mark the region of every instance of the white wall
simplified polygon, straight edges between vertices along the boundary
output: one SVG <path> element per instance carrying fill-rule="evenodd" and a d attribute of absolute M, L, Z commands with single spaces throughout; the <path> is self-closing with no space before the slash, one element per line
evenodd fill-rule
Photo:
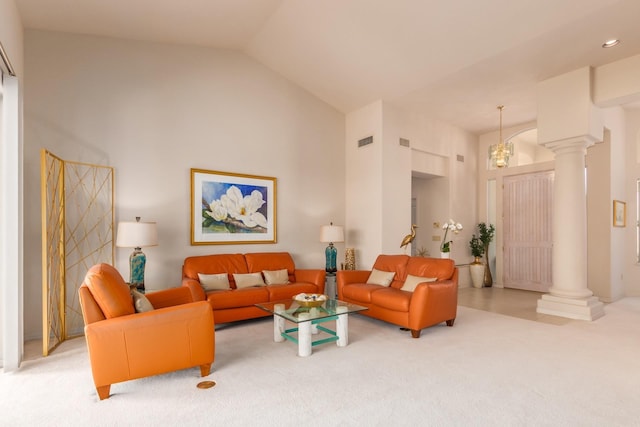
<path fill-rule="evenodd" d="M 636 181 L 640 178 L 640 107 L 625 111 L 626 125 L 625 139 L 626 141 L 626 156 L 625 161 L 626 171 L 625 188 L 627 207 L 627 226 L 625 229 L 625 239 L 624 243 L 625 253 L 623 257 L 624 261 L 624 292 L 626 296 L 640 296 L 640 263 L 637 262 L 636 255 L 637 229 L 635 225 L 638 217 L 638 213 Z"/>
<path fill-rule="evenodd" d="M 594 103 L 601 107 L 608 107 L 626 104 L 640 100 L 640 81 L 637 76 L 640 71 L 640 55 L 636 55 L 593 68 L 593 78 L 594 82 L 592 95 Z"/>
<path fill-rule="evenodd" d="M 604 141 L 593 145 L 588 148 L 586 157 L 587 177 L 587 285 L 590 290 L 603 301 L 611 301 L 611 282 L 612 266 L 611 262 L 612 234 L 616 233 L 616 229 L 612 227 L 611 178 L 612 157 L 611 152 L 611 132 L 606 131 L 604 135 Z M 589 244 L 597 241 L 597 244 Z"/>
<path fill-rule="evenodd" d="M 410 230 L 412 196 L 418 200 L 418 219 L 427 223 L 419 225 L 420 241 L 431 239 L 432 234 L 440 235 L 442 229 L 434 230 L 432 224 L 453 218 L 466 228 L 455 237 L 451 256 L 458 264 L 467 263 L 472 259 L 467 245 L 477 221 L 475 176 L 476 172 L 477 137 L 450 125 L 426 116 L 412 114 L 399 110 L 379 100 L 347 115 L 346 147 L 347 179 L 347 227 L 348 231 L 347 246 L 353 246 L 360 255 L 359 268 L 370 268 L 379 254 L 395 254 L 404 252 L 399 246 L 402 239 Z M 412 190 L 411 168 L 414 162 L 412 157 L 425 155 L 437 159 L 444 158 L 448 167 L 437 167 L 446 173 L 447 198 L 441 198 L 437 191 L 432 193 L 430 187 L 422 185 Z M 357 140 L 374 135 L 374 144 L 357 149 Z M 438 205 L 437 209 L 428 210 L 437 217 L 426 217 L 427 208 L 421 208 L 427 203 Z M 399 145 L 399 137 L 410 140 L 411 150 Z M 431 256 L 439 256 L 439 251 L 430 250 Z M 464 161 L 457 161 L 457 155 L 464 156 Z M 438 160 L 431 165 L 439 166 L 443 163 Z M 418 162 L 425 167 L 428 162 Z"/>
<path fill-rule="evenodd" d="M 510 160 L 510 164 L 519 166 L 550 161 L 554 161 L 554 152 L 536 143 L 532 143 L 523 138 L 522 140 L 516 135 L 509 140 L 514 143 L 514 154 Z"/>
<path fill-rule="evenodd" d="M 625 201 L 627 209 L 626 228 L 611 228 L 611 250 L 609 254 L 611 265 L 611 299 L 614 300 L 623 296 L 640 296 L 640 273 L 636 255 L 637 233 L 637 196 L 636 181 L 640 176 L 640 151 L 638 147 L 640 123 L 640 116 L 637 104 L 640 99 L 640 84 L 637 76 L 640 69 L 640 54 L 600 66 L 594 69 L 593 100 L 600 108 L 613 107 L 605 109 L 605 124 L 611 131 L 611 180 L 608 223 L 612 220 L 612 199 Z M 623 113 L 617 105 L 624 105 L 627 109 Z M 630 103 L 635 102 L 635 107 Z"/>
<path fill-rule="evenodd" d="M 454 236 L 451 248 L 451 257 L 459 264 L 466 264 L 473 260 L 468 244 L 478 220 L 477 201 L 478 196 L 476 183 L 477 175 L 478 137 L 447 123 L 423 115 L 407 114 L 407 128 L 405 132 L 410 140 L 416 156 L 416 151 L 431 153 L 435 156 L 445 157 L 447 162 L 447 178 L 434 184 L 422 196 L 423 203 L 430 203 L 438 206 L 432 210 L 434 215 L 423 224 L 423 240 L 431 241 L 429 248 L 431 256 L 439 256 L 439 242 L 433 242 L 432 236 L 442 236 L 442 229 L 433 228 L 433 222 L 443 223 L 451 218 L 463 225 L 463 231 Z M 447 197 L 442 196 L 443 185 L 447 185 Z M 414 192 L 414 197 L 421 197 Z M 462 156 L 459 161 L 458 156 Z"/>
<path fill-rule="evenodd" d="M 159 246 L 144 249 L 147 256 L 146 285 L 151 290 L 180 285 L 182 262 L 186 256 L 214 253 L 238 253 L 264 251 L 289 251 L 300 268 L 324 268 L 324 244 L 319 242 L 319 228 L 330 221 L 344 223 L 345 176 L 344 149 L 344 115 L 245 55 L 232 51 L 35 31 L 27 31 L 25 42 L 26 90 L 25 105 L 26 226 L 25 246 L 32 259 L 25 270 L 27 311 L 26 334 L 32 337 L 41 335 L 39 151 L 42 146 L 64 159 L 114 166 L 116 179 L 116 220 L 132 220 L 136 215 L 159 224 Z M 277 244 L 190 246 L 190 168 L 194 168 L 277 177 Z M 117 248 L 116 267 L 127 277 L 130 249 Z"/>
<path fill-rule="evenodd" d="M 625 183 L 628 175 L 626 169 L 625 161 L 626 141 L 625 117 L 624 110 L 620 107 L 611 107 L 603 110 L 603 115 L 607 138 L 610 145 L 610 179 L 609 196 L 602 201 L 604 205 L 608 205 L 608 222 L 612 226 L 613 220 L 613 200 L 621 200 L 626 202 L 628 208 L 625 228 L 611 227 L 611 233 L 610 242 L 611 250 L 609 254 L 611 267 L 611 273 L 609 279 L 610 285 L 602 301 L 616 301 L 624 296 L 624 274 L 625 266 L 634 260 L 634 249 L 630 250 L 625 243 L 633 233 L 635 222 L 629 215 L 629 205 L 634 204 L 634 199 L 627 199 Z M 597 244 L 597 240 L 588 244 Z"/>
<path fill-rule="evenodd" d="M 345 153 L 346 163 L 346 180 L 344 184 L 346 192 L 345 211 L 346 220 L 345 225 L 345 247 L 355 248 L 356 268 L 365 269 L 371 267 L 382 247 L 382 236 L 380 232 L 382 224 L 382 130 L 382 120 L 383 108 L 381 100 L 346 115 Z M 358 148 L 358 140 L 373 136 L 373 143 Z"/>
<path fill-rule="evenodd" d="M 14 0 L 0 0 L 0 41 L 9 57 L 18 77 L 22 77 L 24 72 L 23 57 L 23 28 L 17 7 Z"/>
<path fill-rule="evenodd" d="M 382 181 L 382 195 L 383 199 L 382 208 L 383 215 L 381 228 L 382 242 L 380 253 L 389 254 L 397 254 L 402 253 L 411 254 L 411 247 L 407 245 L 406 250 L 400 248 L 401 241 L 411 230 L 411 166 L 412 150 L 408 147 L 400 145 L 400 138 L 406 138 L 404 135 L 407 130 L 406 117 L 403 113 L 387 103 L 383 103 Z"/>
<path fill-rule="evenodd" d="M 17 102 L 12 102 L 10 95 L 3 102 L 3 116 L 15 118 L 18 122 L 2 124 L 3 133 L 1 138 L 0 163 L 6 163 L 0 173 L 0 197 L 2 208 L 0 212 L 0 229 L 12 229 L 10 238 L 1 230 L 0 259 L 1 279 L 0 286 L 0 364 L 7 371 L 16 369 L 19 365 L 23 349 L 23 287 L 22 264 L 23 260 L 22 241 L 22 199 L 23 193 L 22 139 L 23 59 L 23 29 L 17 8 L 13 0 L 0 0 L 0 40 L 17 76 L 10 82 L 5 82 L 5 90 L 17 95 Z M 8 135 L 7 142 L 3 137 Z"/>

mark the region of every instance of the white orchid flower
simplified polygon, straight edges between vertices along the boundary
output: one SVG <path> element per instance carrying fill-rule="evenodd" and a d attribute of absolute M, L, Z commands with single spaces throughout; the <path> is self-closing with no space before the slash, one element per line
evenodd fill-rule
<path fill-rule="evenodd" d="M 442 241 L 441 247 L 441 251 L 446 252 L 450 252 L 450 246 L 453 242 L 453 240 L 447 240 L 447 234 L 450 229 L 454 234 L 458 234 L 463 228 L 462 223 L 456 223 L 453 219 L 449 219 L 449 221 L 444 223 L 442 227 L 444 231 L 444 235 Z"/>

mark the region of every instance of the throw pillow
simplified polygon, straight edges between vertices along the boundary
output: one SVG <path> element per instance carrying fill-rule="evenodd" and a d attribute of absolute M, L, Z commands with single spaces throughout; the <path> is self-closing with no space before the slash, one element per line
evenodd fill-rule
<path fill-rule="evenodd" d="M 137 313 L 150 311 L 154 310 L 154 307 L 145 295 L 135 289 L 131 289 L 131 293 L 133 300 L 134 306 Z"/>
<path fill-rule="evenodd" d="M 199 280 L 202 287 L 205 291 L 222 290 L 227 290 L 231 289 L 227 273 L 212 274 L 208 274 L 198 273 Z"/>
<path fill-rule="evenodd" d="M 374 284 L 383 286 L 388 287 L 392 282 L 396 272 L 389 272 L 373 269 L 366 283 L 369 284 Z"/>
<path fill-rule="evenodd" d="M 287 269 L 280 269 L 282 270 L 271 271 L 267 270 L 263 270 L 264 277 L 267 285 L 287 284 L 291 282 L 289 282 L 289 277 Z"/>
<path fill-rule="evenodd" d="M 261 273 L 257 272 L 258 273 L 233 274 L 234 279 L 236 284 L 236 288 L 239 289 L 256 286 L 265 286 Z"/>
<path fill-rule="evenodd" d="M 436 278 L 420 277 L 411 275 L 407 275 L 407 277 L 401 289 L 401 290 L 405 291 L 414 292 L 414 291 L 418 284 L 425 282 L 434 282 L 438 279 Z"/>

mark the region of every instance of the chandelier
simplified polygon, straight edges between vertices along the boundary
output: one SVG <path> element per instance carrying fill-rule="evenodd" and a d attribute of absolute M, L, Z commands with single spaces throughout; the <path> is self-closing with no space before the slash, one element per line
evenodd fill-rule
<path fill-rule="evenodd" d="M 501 105 L 497 107 L 500 112 L 499 138 L 499 142 L 490 146 L 489 149 L 489 155 L 492 167 L 502 168 L 507 167 L 509 162 L 509 158 L 514 155 L 513 142 L 504 142 L 502 135 L 502 111 L 504 107 Z"/>

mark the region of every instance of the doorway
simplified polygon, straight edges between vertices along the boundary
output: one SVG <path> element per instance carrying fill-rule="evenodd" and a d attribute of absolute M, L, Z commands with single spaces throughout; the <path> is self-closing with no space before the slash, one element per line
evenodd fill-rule
<path fill-rule="evenodd" d="M 552 250 L 553 246 L 552 233 L 553 189 L 554 171 L 544 171 L 503 177 L 503 226 L 504 230 L 503 249 L 504 262 L 503 267 L 503 287 L 541 292 L 548 292 L 552 284 Z"/>
<path fill-rule="evenodd" d="M 416 237 L 412 245 L 412 255 L 438 257 L 440 252 L 441 236 L 441 222 L 449 218 L 449 179 L 445 177 L 431 176 L 424 174 L 419 175 L 414 172 L 412 178 L 411 223 L 418 225 L 416 232 Z"/>

